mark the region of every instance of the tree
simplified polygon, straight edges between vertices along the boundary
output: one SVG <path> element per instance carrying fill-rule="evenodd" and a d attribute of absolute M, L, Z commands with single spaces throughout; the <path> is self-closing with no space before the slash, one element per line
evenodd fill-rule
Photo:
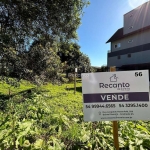
<path fill-rule="evenodd" d="M 1 52 L 0 55 L 0 59 L 1 57 L 0 62 L 0 73 L 4 75 L 9 75 L 9 73 L 13 70 L 14 64 L 14 63 L 17 59 L 17 54 L 15 50 L 16 49 L 14 49 L 10 47 L 11 48 L 3 48 L 2 54 Z"/>
<path fill-rule="evenodd" d="M 65 62 L 65 67 L 66 65 L 65 69 L 67 73 L 72 72 L 74 72 L 74 69 L 77 67 L 80 73 L 81 72 L 90 72 L 91 70 L 91 66 L 89 57 L 81 52 L 80 50 L 80 46 L 76 43 L 70 42 L 64 42 L 66 43 L 62 42 L 64 43 L 60 43 L 60 49 L 58 53 L 58 54 L 60 57 L 62 62 Z"/>
<path fill-rule="evenodd" d="M 78 59 L 78 71 L 79 69 L 80 73 L 91 72 L 92 67 L 91 66 L 90 60 L 88 56 L 82 53 Z"/>
<path fill-rule="evenodd" d="M 108 68 L 109 70 L 108 66 L 104 65 L 102 65 L 100 71 L 101 72 L 108 72 Z"/>
<path fill-rule="evenodd" d="M 45 65 L 44 62 L 40 62 L 39 59 L 35 59 L 31 60 L 28 55 L 32 58 L 38 55 L 44 59 L 46 59 L 46 65 L 49 65 L 48 61 L 46 57 L 49 57 L 49 49 L 52 55 L 53 48 L 46 49 L 47 45 L 45 48 L 46 43 L 50 42 L 50 46 L 50 47 L 54 47 L 51 44 L 57 41 L 57 43 L 71 40 L 77 38 L 77 34 L 76 31 L 79 26 L 81 22 L 81 17 L 83 13 L 83 9 L 89 2 L 86 0 L 64 0 L 66 1 L 58 0 L 0 0 L 0 52 L 1 56 L 0 59 L 1 63 L 13 64 L 13 73 L 14 73 L 20 76 L 24 76 L 32 72 L 37 75 L 41 74 L 42 70 L 42 65 Z M 42 48 L 40 44 L 31 49 L 29 53 L 28 52 L 29 48 L 33 41 L 42 41 Z M 15 53 L 14 55 L 10 57 L 10 51 L 12 54 L 12 48 Z M 54 53 L 55 57 L 54 61 L 55 63 L 55 59 L 60 59 L 55 55 L 56 50 Z M 30 66 L 31 63 L 35 64 Z M 33 65 L 36 69 L 32 68 Z M 38 66 L 36 63 L 34 62 L 38 62 Z"/>
<path fill-rule="evenodd" d="M 67 73 L 68 71 L 70 72 L 74 70 L 74 68 L 78 66 L 78 58 L 79 58 L 81 54 L 80 50 L 80 46 L 76 43 L 70 42 L 61 42 L 60 45 L 60 49 L 58 53 L 58 55 L 59 55 L 62 62 L 63 64 L 65 61 L 66 69 Z"/>
<path fill-rule="evenodd" d="M 12 47 L 20 51 L 26 50 L 28 45 L 29 45 L 30 41 L 35 39 L 38 40 L 41 36 L 45 39 L 60 37 L 58 38 L 62 40 L 67 40 L 77 38 L 77 36 L 76 31 L 80 24 L 81 18 L 82 13 L 83 15 L 83 8 L 89 3 L 85 0 L 64 0 L 66 1 L 58 0 L 1 0 L 0 3 L 0 42 L 1 48 L 5 46 L 10 47 Z"/>
<path fill-rule="evenodd" d="M 38 41 L 37 43 L 35 42 L 31 47 L 28 52 L 27 55 L 26 73 L 26 77 L 28 77 L 28 80 L 33 80 L 37 79 L 34 77 L 38 77 L 40 78 L 44 81 L 54 79 L 59 77 L 59 73 L 63 72 L 62 71 L 62 65 L 60 59 L 60 58 L 57 54 L 57 48 L 54 44 L 51 46 L 50 42 L 47 42 L 44 46 L 42 45 Z"/>

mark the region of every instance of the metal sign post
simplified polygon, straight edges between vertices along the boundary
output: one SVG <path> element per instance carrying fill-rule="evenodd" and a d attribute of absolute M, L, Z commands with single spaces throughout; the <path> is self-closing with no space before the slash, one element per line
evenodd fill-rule
<path fill-rule="evenodd" d="M 113 134 L 114 142 L 114 146 L 116 150 L 119 150 L 119 146 L 118 133 L 118 122 L 116 121 L 112 121 L 113 125 Z M 110 67 L 110 72 L 112 72 L 116 71 L 116 67 Z"/>
<path fill-rule="evenodd" d="M 76 78 L 77 68 L 75 68 L 74 77 L 74 94 L 76 94 Z"/>

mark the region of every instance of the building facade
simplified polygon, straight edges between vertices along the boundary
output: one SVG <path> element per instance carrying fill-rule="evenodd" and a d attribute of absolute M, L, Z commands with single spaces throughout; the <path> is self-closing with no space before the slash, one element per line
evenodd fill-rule
<path fill-rule="evenodd" d="M 119 70 L 129 70 L 146 69 L 150 69 L 150 14 L 150 3 L 149 1 L 125 14 L 124 17 L 124 24 L 123 28 L 118 29 L 106 43 L 112 42 L 111 43 L 111 49 L 108 53 L 107 58 L 107 63 L 108 67 L 113 66 L 117 66 L 115 67 Z"/>

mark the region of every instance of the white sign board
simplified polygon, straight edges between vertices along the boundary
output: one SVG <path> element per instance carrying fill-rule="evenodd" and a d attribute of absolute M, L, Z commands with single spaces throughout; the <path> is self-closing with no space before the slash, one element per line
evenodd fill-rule
<path fill-rule="evenodd" d="M 149 77 L 148 70 L 137 70 L 135 71 L 125 71 L 111 72 L 89 73 L 82 73 L 82 86 L 83 100 L 83 104 L 84 120 L 87 121 L 104 121 L 109 120 L 113 121 L 122 120 L 150 120 L 150 113 L 149 90 Z"/>

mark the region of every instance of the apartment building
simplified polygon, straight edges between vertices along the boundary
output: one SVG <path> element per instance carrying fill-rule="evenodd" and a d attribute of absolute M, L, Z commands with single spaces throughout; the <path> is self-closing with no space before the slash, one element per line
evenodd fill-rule
<path fill-rule="evenodd" d="M 111 43 L 111 49 L 108 53 L 107 58 L 107 63 L 108 67 L 113 66 L 117 66 L 115 67 L 119 70 L 130 70 L 145 69 L 149 69 L 150 71 L 150 0 L 142 5 L 125 14 L 123 17 L 124 17 L 124 24 L 123 28 L 118 29 L 106 43 L 112 42 Z"/>

